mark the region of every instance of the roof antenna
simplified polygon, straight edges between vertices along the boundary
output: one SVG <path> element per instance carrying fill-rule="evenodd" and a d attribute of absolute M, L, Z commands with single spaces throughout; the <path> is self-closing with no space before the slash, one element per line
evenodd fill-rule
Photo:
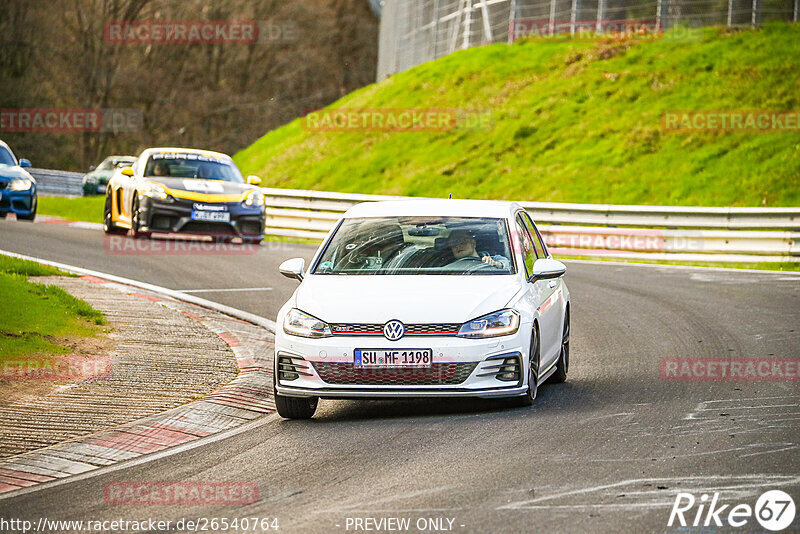
<path fill-rule="evenodd" d="M 452 199 L 452 193 L 449 193 L 448 198 L 448 199 Z"/>

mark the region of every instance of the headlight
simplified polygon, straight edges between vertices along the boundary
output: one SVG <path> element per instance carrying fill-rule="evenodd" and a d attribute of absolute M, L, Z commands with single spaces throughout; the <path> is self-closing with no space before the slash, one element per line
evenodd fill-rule
<path fill-rule="evenodd" d="M 514 310 L 506 309 L 483 316 L 463 324 L 458 333 L 458 337 L 475 338 L 485 338 L 508 335 L 516 333 L 519 329 L 520 319 L 519 313 Z"/>
<path fill-rule="evenodd" d="M 248 193 L 245 199 L 244 204 L 249 207 L 259 207 L 265 205 L 265 197 L 263 193 L 259 190 L 255 190 Z"/>
<path fill-rule="evenodd" d="M 139 191 L 140 194 L 157 200 L 164 201 L 173 201 L 172 197 L 169 195 L 164 187 L 158 184 L 148 182 L 141 187 Z"/>
<path fill-rule="evenodd" d="M 328 337 L 332 335 L 328 324 L 314 317 L 296 309 L 292 309 L 286 316 L 283 325 L 284 331 L 288 334 L 304 337 L 317 338 Z"/>
<path fill-rule="evenodd" d="M 32 181 L 28 179 L 23 179 L 19 178 L 11 181 L 9 187 L 10 190 L 17 191 L 25 191 L 31 189 L 32 185 Z"/>

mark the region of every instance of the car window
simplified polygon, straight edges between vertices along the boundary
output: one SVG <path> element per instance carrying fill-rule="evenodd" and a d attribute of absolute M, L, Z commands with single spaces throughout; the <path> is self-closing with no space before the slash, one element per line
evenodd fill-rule
<path fill-rule="evenodd" d="M 526 226 L 523 218 L 521 215 L 517 215 L 516 220 L 516 232 L 518 236 L 518 241 L 521 252 L 523 256 L 527 278 L 530 277 L 533 271 L 533 265 L 537 258 L 537 254 L 532 240 L 525 226 Z"/>
<path fill-rule="evenodd" d="M 542 243 L 541 238 L 538 233 L 538 231 L 532 221 L 528 213 L 526 211 L 522 216 L 526 227 L 529 233 L 532 238 L 533 244 L 538 258 L 546 258 L 546 252 Z"/>
<path fill-rule="evenodd" d="M 165 153 L 152 155 L 145 166 L 144 176 L 163 177 L 175 177 L 187 179 L 219 180 L 229 182 L 244 183 L 244 179 L 236 166 L 230 161 L 192 153 Z"/>
<path fill-rule="evenodd" d="M 114 166 L 113 161 L 112 159 L 105 159 L 97 168 L 97 170 L 102 171 L 104 171 L 113 170 Z"/>
<path fill-rule="evenodd" d="M 16 159 L 13 155 L 10 150 L 3 146 L 0 146 L 0 164 L 4 165 L 13 166 L 17 165 Z"/>
<path fill-rule="evenodd" d="M 406 217 L 346 218 L 327 243 L 314 268 L 313 274 L 372 275 L 480 275 L 513 274 L 515 270 L 506 221 L 501 218 L 446 217 L 412 216 Z"/>

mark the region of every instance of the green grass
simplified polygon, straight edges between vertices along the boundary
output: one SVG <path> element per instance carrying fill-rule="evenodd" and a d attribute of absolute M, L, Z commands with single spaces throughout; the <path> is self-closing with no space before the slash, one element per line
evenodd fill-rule
<path fill-rule="evenodd" d="M 800 204 L 800 135 L 796 133 L 672 133 L 662 130 L 659 119 L 668 110 L 800 110 L 800 25 L 777 23 L 758 30 L 734 31 L 710 29 L 685 39 L 667 37 L 657 42 L 537 43 L 498 44 L 461 51 L 414 68 L 345 96 L 329 108 L 451 108 L 489 113 L 490 124 L 483 128 L 458 127 L 450 132 L 312 132 L 304 130 L 299 119 L 269 133 L 233 157 L 244 174 L 259 174 L 265 186 L 333 191 L 438 197 L 483 198 L 589 203 L 719 206 L 795 206 Z"/>
<path fill-rule="evenodd" d="M 101 195 L 95 196 L 74 198 L 54 197 L 39 197 L 38 202 L 38 213 L 45 215 L 60 217 L 72 221 L 80 221 L 102 223 L 105 197 Z"/>
<path fill-rule="evenodd" d="M 27 276 L 63 275 L 59 270 L 32 262 L 0 255 L 0 293 L 3 297 L 3 305 L 0 309 L 0 362 L 8 358 L 35 355 L 54 355 L 69 352 L 68 348 L 53 342 L 54 338 L 90 337 L 96 335 L 99 325 L 104 325 L 106 321 L 102 313 L 95 310 L 85 302 L 74 297 L 59 287 L 29 282 Z"/>
<path fill-rule="evenodd" d="M 56 268 L 38 263 L 34 261 L 20 259 L 4 255 L 0 255 L 0 273 L 5 274 L 15 274 L 27 276 L 77 276 Z"/>

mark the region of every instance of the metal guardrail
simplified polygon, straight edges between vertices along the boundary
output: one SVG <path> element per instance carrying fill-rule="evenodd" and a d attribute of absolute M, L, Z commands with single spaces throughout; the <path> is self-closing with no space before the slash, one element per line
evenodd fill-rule
<path fill-rule="evenodd" d="M 538 224 L 546 242 L 554 254 L 639 259 L 715 262 L 761 262 L 800 261 L 800 207 L 780 208 L 732 207 L 728 208 L 574 204 L 535 202 L 519 202 Z M 267 235 L 321 241 L 345 211 L 357 203 L 388 200 L 408 200 L 415 197 L 388 196 L 284 189 L 262 188 L 266 196 Z M 36 179 L 39 192 L 44 195 L 82 196 L 82 173 L 42 169 L 28 169 Z"/>
<path fill-rule="evenodd" d="M 33 168 L 29 168 L 28 171 L 37 181 L 37 193 L 48 196 L 82 196 L 82 182 L 84 174 L 75 172 Z"/>
<path fill-rule="evenodd" d="M 554 254 L 662 260 L 728 262 L 761 262 L 800 261 L 800 208 L 731 208 L 601 205 L 521 202 L 539 226 L 545 240 Z M 360 202 L 387 200 L 406 200 L 412 197 L 401 197 L 262 188 L 267 198 L 267 235 L 322 240 L 341 215 L 352 206 Z"/>

